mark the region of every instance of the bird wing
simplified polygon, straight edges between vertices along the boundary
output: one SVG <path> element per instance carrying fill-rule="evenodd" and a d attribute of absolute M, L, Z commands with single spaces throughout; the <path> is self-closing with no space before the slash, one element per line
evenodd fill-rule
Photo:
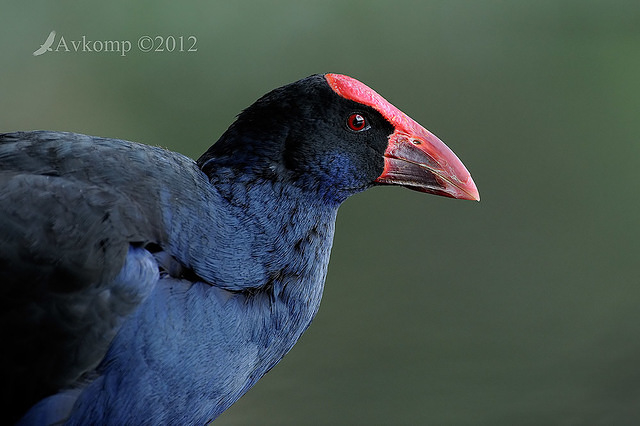
<path fill-rule="evenodd" d="M 42 54 L 48 50 L 48 48 L 43 46 L 37 49 L 37 50 L 33 52 L 33 56 L 37 56 Z"/>
<path fill-rule="evenodd" d="M 0 135 L 0 338 L 5 349 L 0 352 L 0 364 L 3 371 L 2 397 L 9 407 L 14 407 L 19 414 L 41 398 L 71 384 L 99 363 L 123 320 L 147 297 L 159 279 L 158 266 L 153 255 L 143 247 L 153 239 L 152 227 L 134 199 L 114 188 L 84 177 L 79 171 L 84 165 L 72 165 L 78 159 L 72 148 L 59 149 L 53 154 L 53 141 L 49 145 L 49 158 L 36 142 L 13 135 Z M 62 173 L 73 169 L 78 173 Z"/>
<path fill-rule="evenodd" d="M 44 47 L 48 48 L 47 49 L 52 45 L 55 38 L 56 31 L 51 31 L 43 46 Z"/>

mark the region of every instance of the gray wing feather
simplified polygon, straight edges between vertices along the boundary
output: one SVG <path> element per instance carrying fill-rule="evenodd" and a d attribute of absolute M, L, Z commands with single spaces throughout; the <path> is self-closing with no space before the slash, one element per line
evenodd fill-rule
<path fill-rule="evenodd" d="M 19 139 L 5 138 L 5 144 L 0 144 L 0 338 L 5 349 L 0 352 L 0 364 L 3 371 L 2 397 L 6 405 L 22 411 L 44 396 L 71 385 L 100 362 L 121 323 L 149 293 L 158 279 L 158 266 L 152 254 L 143 248 L 145 244 L 153 241 L 153 225 L 148 222 L 139 204 L 128 195 L 96 178 L 92 179 L 86 157 L 81 165 L 71 146 L 61 147 L 50 141 L 48 158 L 44 146 L 33 155 L 34 145 Z M 57 148 L 55 155 L 51 155 L 52 148 Z"/>

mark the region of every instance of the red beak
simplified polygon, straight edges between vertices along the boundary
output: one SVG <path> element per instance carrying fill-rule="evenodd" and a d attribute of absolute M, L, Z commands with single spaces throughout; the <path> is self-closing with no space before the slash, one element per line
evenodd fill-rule
<path fill-rule="evenodd" d="M 338 74 L 326 74 L 325 76 L 329 84 L 336 93 L 346 98 L 372 107 L 382 114 L 395 128 L 394 133 L 390 135 L 387 148 L 384 154 L 384 172 L 375 180 L 379 183 L 401 185 L 418 191 L 460 199 L 480 200 L 478 191 L 469 173 L 463 164 L 449 148 L 434 135 L 394 106 L 373 90 L 357 80 L 347 76 Z"/>
<path fill-rule="evenodd" d="M 385 160 L 384 172 L 375 181 L 380 183 L 401 185 L 414 190 L 455 198 L 480 201 L 480 197 L 477 188 L 465 166 L 449 148 L 439 139 L 407 116 L 403 128 L 396 127 L 396 131 L 390 136 L 388 145 L 384 154 Z"/>

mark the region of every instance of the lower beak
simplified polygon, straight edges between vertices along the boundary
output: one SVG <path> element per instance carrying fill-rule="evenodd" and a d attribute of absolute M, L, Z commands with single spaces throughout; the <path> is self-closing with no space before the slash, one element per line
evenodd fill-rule
<path fill-rule="evenodd" d="M 433 134 L 422 128 L 419 136 L 412 136 L 397 129 L 389 138 L 389 142 L 384 155 L 385 164 L 383 173 L 375 180 L 379 183 L 401 185 L 413 190 L 454 198 L 480 201 L 480 197 L 477 188 L 465 166 L 449 148 Z"/>

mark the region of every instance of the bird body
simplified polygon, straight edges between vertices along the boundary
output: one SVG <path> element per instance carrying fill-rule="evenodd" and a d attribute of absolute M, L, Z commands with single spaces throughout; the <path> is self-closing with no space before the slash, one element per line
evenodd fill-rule
<path fill-rule="evenodd" d="M 197 162 L 177 153 L 137 143 L 58 132 L 20 132 L 0 135 L 0 274 L 3 285 L 0 336 L 10 350 L 2 352 L 3 399 L 12 403 L 11 420 L 27 424 L 66 422 L 70 424 L 203 424 L 214 419 L 247 391 L 289 351 L 316 315 L 324 286 L 338 207 L 348 196 L 377 184 L 397 183 L 420 191 L 477 200 L 477 190 L 465 168 L 437 138 L 392 120 L 381 97 L 355 80 L 339 75 L 316 75 L 270 92 L 242 113 L 225 134 Z M 413 172 L 415 157 L 402 169 L 399 158 L 419 144 L 428 172 Z"/>
<path fill-rule="evenodd" d="M 48 166 L 46 157 L 55 151 L 57 176 L 26 175 L 31 180 L 45 180 L 43 192 L 56 191 L 43 195 L 35 182 L 27 182 L 15 192 L 17 200 L 1 200 L 17 209 L 34 206 L 23 201 L 26 196 L 45 197 L 43 205 L 33 213 L 49 217 L 53 206 L 68 207 L 94 203 L 92 196 L 112 195 L 106 213 L 100 204 L 92 220 L 104 222 L 105 213 L 119 214 L 104 233 L 115 235 L 117 226 L 128 225 L 135 229 L 97 249 L 128 250 L 123 263 L 99 272 L 107 277 L 94 288 L 95 304 L 116 305 L 131 302 L 122 313 L 105 323 L 94 319 L 98 306 L 58 318 L 56 307 L 45 307 L 55 325 L 65 320 L 65 330 L 79 326 L 95 327 L 116 324 L 151 293 L 150 303 L 143 304 L 120 333 L 112 347 L 124 346 L 145 351 L 108 352 L 104 360 L 110 368 L 86 389 L 82 397 L 91 401 L 110 401 L 110 409 L 102 413 L 98 404 L 87 404 L 87 413 L 76 411 L 80 418 L 100 419 L 111 411 L 133 414 L 138 421 L 165 422 L 173 419 L 156 419 L 148 399 L 131 399 L 130 394 L 158 395 L 149 399 L 193 414 L 198 401 L 206 407 L 217 406 L 210 401 L 228 400 L 227 404 L 217 404 L 219 413 L 204 410 L 200 423 L 214 417 L 230 405 L 287 352 L 310 323 L 319 306 L 333 234 L 337 206 L 323 205 L 312 198 L 301 198 L 292 187 L 254 182 L 256 191 L 220 194 L 191 159 L 162 149 L 134 143 L 51 132 L 16 134 L 14 147 L 6 135 L 0 156 L 3 169 L 11 168 L 11 154 L 28 152 L 32 169 L 21 168 L 22 178 L 26 172 L 36 173 Z M 97 224 L 89 222 L 74 235 L 65 230 L 51 238 L 56 242 L 68 239 L 82 250 L 92 249 L 81 241 Z M 97 340 L 88 347 L 104 346 L 119 327 L 87 331 Z M 48 330 L 42 330 L 40 351 L 32 356 L 49 358 L 55 342 L 49 341 Z M 77 356 L 73 364 L 91 366 L 101 360 L 94 352 Z M 215 371 L 222 373 L 214 382 L 227 384 L 212 391 L 210 399 L 203 394 Z M 175 268 L 191 268 L 199 278 L 195 282 L 185 279 Z M 159 252 L 154 255 L 142 247 L 152 241 L 174 255 Z M 105 159 L 99 163 L 82 160 L 82 155 Z M 191 387 L 201 388 L 203 393 L 191 394 L 182 392 Z M 77 223 L 61 213 L 52 219 Z M 264 203 L 271 196 L 282 202 L 274 206 Z M 19 211 L 11 216 L 27 219 L 28 213 Z M 113 301 L 121 292 L 127 296 L 123 302 Z M 144 169 L 147 164 L 164 165 L 157 169 Z M 286 286 L 292 279 L 306 285 Z M 35 327 L 28 333 L 35 337 L 40 329 Z M 50 379 L 50 371 L 42 371 L 41 377 Z M 234 377 L 241 371 L 247 371 L 246 377 Z M 57 354 L 63 361 L 70 354 Z M 155 324 L 141 329 L 138 324 Z M 35 365 L 47 366 L 41 359 Z M 119 386 L 108 386 L 109 379 Z M 291 249 L 292 256 L 281 255 Z M 150 366 L 145 358 L 155 361 Z"/>

